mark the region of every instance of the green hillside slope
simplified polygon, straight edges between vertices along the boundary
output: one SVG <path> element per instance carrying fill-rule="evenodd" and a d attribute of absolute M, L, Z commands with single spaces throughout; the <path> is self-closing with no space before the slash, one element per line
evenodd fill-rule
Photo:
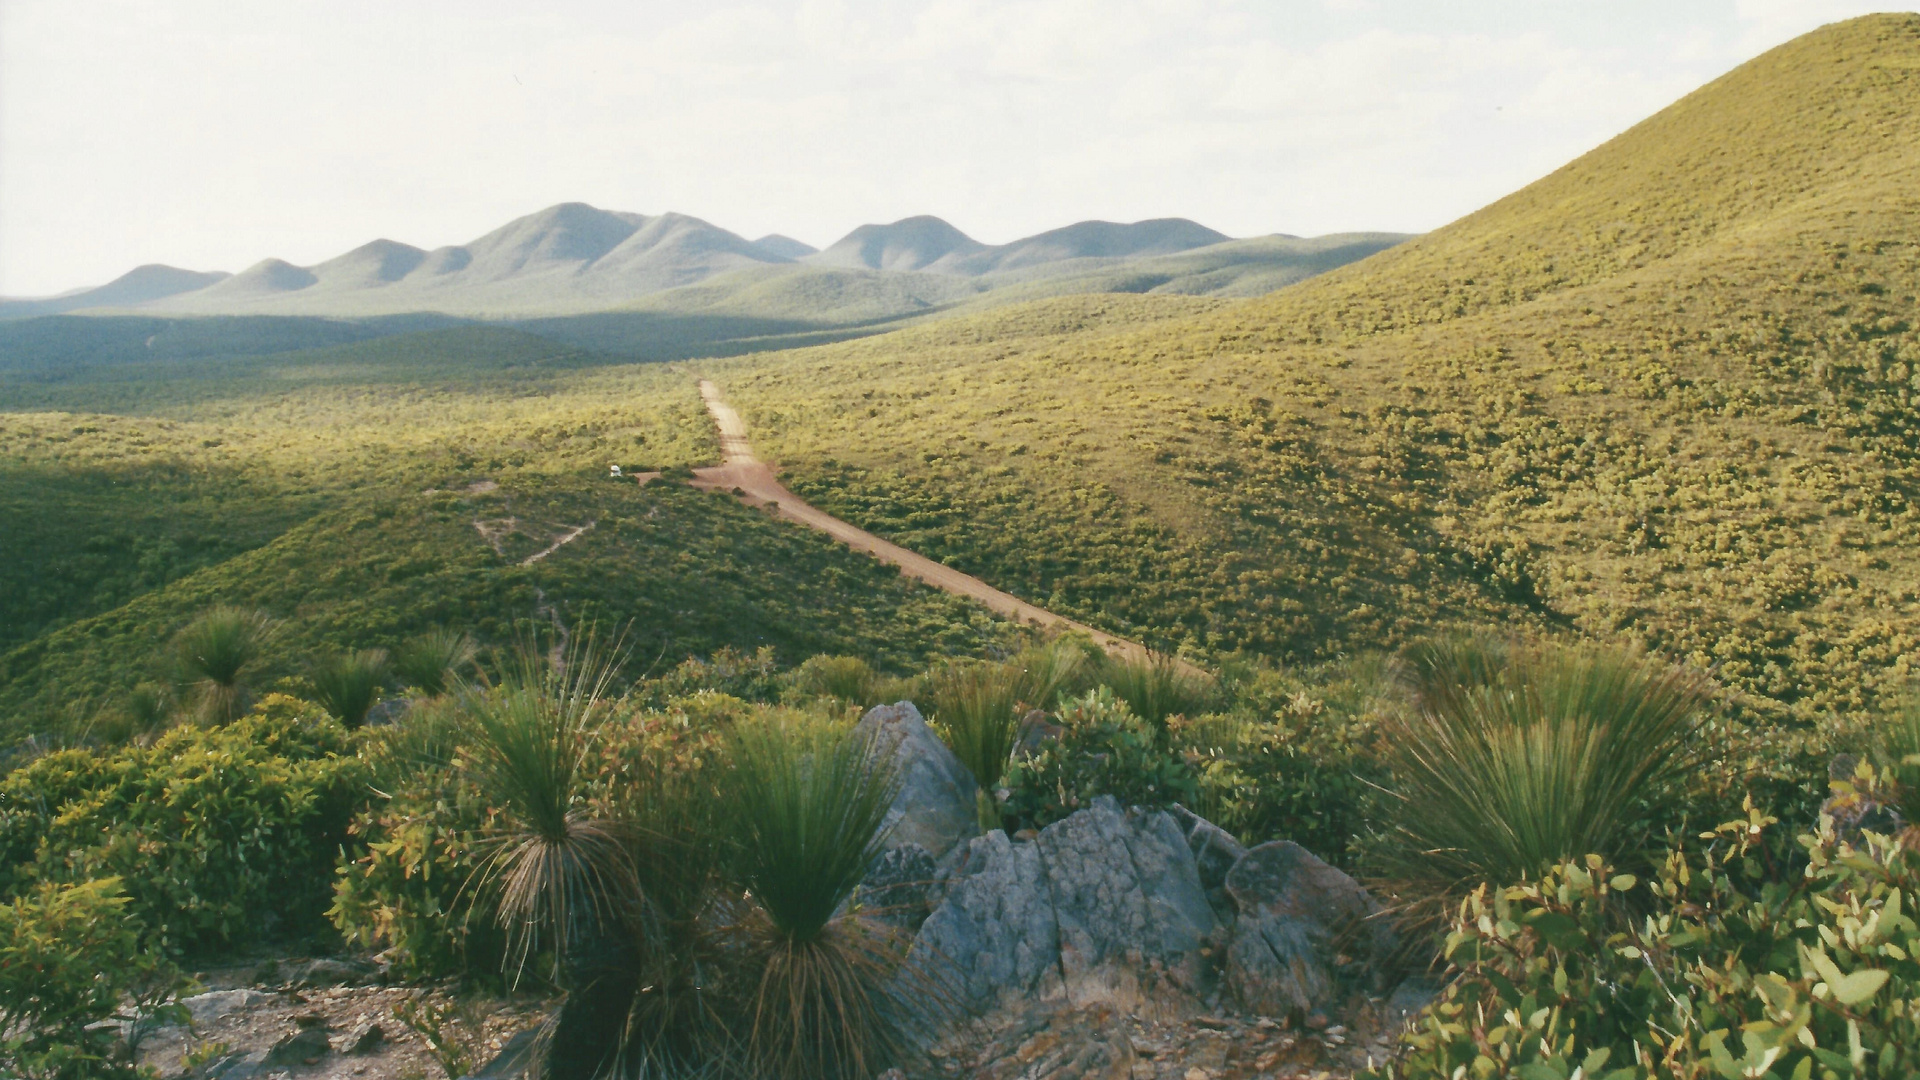
<path fill-rule="evenodd" d="M 1442 622 L 1517 622 L 1639 640 L 1712 666 L 1761 713 L 1810 718 L 1862 708 L 1910 675 L 1920 641 L 1920 431 L 1912 396 L 1920 386 L 1920 16 L 1887 14 L 1829 26 L 1754 60 L 1540 182 L 1438 232 L 1262 299 L 1188 309 L 1154 298 L 1055 301 L 821 349 L 709 365 L 799 491 L 886 535 L 1106 628 L 1216 653 L 1246 648 L 1304 658 L 1381 645 Z"/>

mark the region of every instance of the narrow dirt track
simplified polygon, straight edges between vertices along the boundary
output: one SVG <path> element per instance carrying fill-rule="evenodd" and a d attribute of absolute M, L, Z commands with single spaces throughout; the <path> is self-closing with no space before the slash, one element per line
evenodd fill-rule
<path fill-rule="evenodd" d="M 899 568 L 906 575 L 953 594 L 974 600 L 1003 616 L 1035 627 L 1068 629 L 1084 632 L 1109 652 L 1140 658 L 1148 653 L 1144 647 L 1027 603 L 974 577 L 895 545 L 805 503 L 781 484 L 770 467 L 754 457 L 742 418 L 723 400 L 715 383 L 701 378 L 698 389 L 720 433 L 723 465 L 695 470 L 695 488 L 732 492 L 750 505 L 770 505 L 780 516 L 817 530 Z"/>

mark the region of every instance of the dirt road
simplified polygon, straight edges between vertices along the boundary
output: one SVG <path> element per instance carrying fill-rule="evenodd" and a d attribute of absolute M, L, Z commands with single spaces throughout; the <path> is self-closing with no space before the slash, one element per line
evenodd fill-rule
<path fill-rule="evenodd" d="M 743 422 L 736 411 L 725 403 L 716 384 L 702 378 L 699 390 L 720 434 L 723 465 L 695 470 L 694 487 L 733 492 L 750 505 L 770 505 L 780 516 L 828 534 L 847 545 L 900 568 L 903 573 L 942 590 L 980 602 L 1000 615 L 1036 627 L 1055 627 L 1085 632 L 1108 651 L 1134 657 L 1146 655 L 1146 650 L 1137 643 L 1118 638 L 1018 599 L 976 578 L 884 540 L 807 504 L 783 486 L 769 466 L 754 457 Z"/>

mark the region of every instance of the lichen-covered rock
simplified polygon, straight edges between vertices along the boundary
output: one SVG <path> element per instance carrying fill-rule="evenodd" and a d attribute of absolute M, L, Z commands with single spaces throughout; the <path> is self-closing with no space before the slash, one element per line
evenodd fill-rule
<path fill-rule="evenodd" d="M 973 1009 L 1022 998 L 1065 996 L 1077 1004 L 1099 1001 L 1134 1003 L 1166 997 L 1192 998 L 1206 992 L 1210 969 L 1202 950 L 1220 926 L 1205 896 L 1187 843 L 1174 819 L 1163 812 L 1123 811 L 1115 800 L 1103 796 L 1091 806 L 1047 827 L 1032 843 L 1015 843 L 998 830 L 971 842 L 934 891 L 935 906 L 913 943 L 913 963 L 950 982 L 959 1001 Z"/>
<path fill-rule="evenodd" d="M 979 835 L 977 797 L 978 786 L 971 773 L 929 727 L 913 703 L 904 701 L 869 709 L 855 730 L 895 756 L 902 786 L 886 819 L 889 847 L 915 843 L 939 861 L 959 845 Z"/>
<path fill-rule="evenodd" d="M 1247 1009 L 1274 1015 L 1317 1009 L 1334 998 L 1344 960 L 1363 970 L 1392 953 L 1389 936 L 1380 920 L 1370 920 L 1380 909 L 1358 882 L 1290 841 L 1275 841 L 1253 847 L 1229 872 L 1224 885 L 1238 911 L 1227 950 L 1227 983 Z"/>
<path fill-rule="evenodd" d="M 866 916 L 911 934 L 918 930 L 931 910 L 930 895 L 938 876 L 938 865 L 927 850 L 914 842 L 885 850 L 871 864 L 855 898 Z"/>
<path fill-rule="evenodd" d="M 1102 796 L 1089 807 L 1043 829 L 1034 845 L 1040 849 L 1056 915 L 1062 975 L 1076 1004 L 1096 1000 L 1135 1001 L 1162 988 L 1157 984 L 1168 981 L 1176 992 L 1204 993 L 1207 972 L 1200 951 L 1219 924 L 1202 888 L 1192 854 L 1174 818 L 1163 812 L 1124 812 L 1112 797 Z"/>
<path fill-rule="evenodd" d="M 937 892 L 937 905 L 920 928 L 909 953 L 909 965 L 948 985 L 960 1002 L 977 1007 L 1000 999 L 1042 994 L 1058 987 L 1059 955 L 1057 927 L 1039 849 L 1034 843 L 1014 844 L 1000 829 L 971 840 Z"/>

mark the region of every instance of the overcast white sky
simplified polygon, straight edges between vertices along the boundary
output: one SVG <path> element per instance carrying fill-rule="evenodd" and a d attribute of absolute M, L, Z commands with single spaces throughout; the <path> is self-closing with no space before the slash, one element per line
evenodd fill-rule
<path fill-rule="evenodd" d="M 0 295 L 34 295 L 103 282 L 144 261 L 234 272 L 268 255 L 311 265 L 380 235 L 426 247 L 467 241 L 519 215 L 569 199 L 635 212 L 686 211 L 752 237 L 778 231 L 823 247 L 858 224 L 930 212 L 991 243 L 1079 220 L 1187 216 L 1233 235 L 1432 229 L 1544 174 L 1731 67 L 1821 23 L 1887 7 L 1848 0 L 912 0 L 702 0 L 543 0 L 539 4 L 490 0 L 0 0 Z"/>

